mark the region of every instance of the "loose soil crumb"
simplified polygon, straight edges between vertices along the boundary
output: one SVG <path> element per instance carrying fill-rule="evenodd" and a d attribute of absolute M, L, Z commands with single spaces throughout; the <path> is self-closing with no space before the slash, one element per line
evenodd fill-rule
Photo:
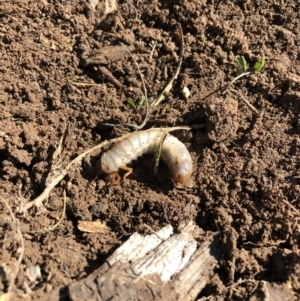
<path fill-rule="evenodd" d="M 286 286 L 297 301 L 300 294 L 299 212 L 300 208 L 300 118 L 300 4 L 296 1 L 208 1 L 204 0 L 160 1 L 119 1 L 116 9 L 106 16 L 104 1 L 94 8 L 86 1 L 22 0 L 18 1 L 2 1 L 0 17 L 0 103 L 1 107 L 0 130 L 0 194 L 10 205 L 14 212 L 43 191 L 53 155 L 68 124 L 73 124 L 62 159 L 62 164 L 70 162 L 75 156 L 103 141 L 124 135 L 131 131 L 124 126 L 108 127 L 103 123 L 142 123 L 145 107 L 135 111 L 125 101 L 129 96 L 136 101 L 143 95 L 142 84 L 134 62 L 126 54 L 108 62 L 104 66 L 123 86 L 119 88 L 105 76 L 98 65 L 87 65 L 84 60 L 88 53 L 123 43 L 130 48 L 141 69 L 150 99 L 155 98 L 175 71 L 179 56 L 179 43 L 176 31 L 178 21 L 182 25 L 185 45 L 184 57 L 179 77 L 164 101 L 151 111 L 147 127 L 191 126 L 205 123 L 206 128 L 175 133 L 190 151 L 195 165 L 191 187 L 176 187 L 165 165 L 160 166 L 158 178 L 154 178 L 150 170 L 152 158 L 145 156 L 133 163 L 134 173 L 117 187 L 108 187 L 102 179 L 95 179 L 95 166 L 100 154 L 87 158 L 54 189 L 42 208 L 33 208 L 25 215 L 19 215 L 25 241 L 24 255 L 14 289 L 21 299 L 40 300 L 58 286 L 67 285 L 89 274 L 103 263 L 107 257 L 135 231 L 144 234 L 150 233 L 148 226 L 155 231 L 170 223 L 176 228 L 182 222 L 193 220 L 205 231 L 220 231 L 223 242 L 223 254 L 217 270 L 199 297 L 217 296 L 222 300 L 254 300 L 259 293 L 258 280 Z M 1 204 L 0 224 L 1 262 L 12 268 L 18 257 L 18 246 L 7 208 Z M 237 81 L 224 96 L 219 89 L 235 77 L 234 57 L 243 55 L 251 67 L 259 60 L 263 53 L 266 57 L 266 64 L 263 70 Z M 67 189 L 67 215 L 56 231 L 37 236 L 29 233 L 28 229 L 47 228 L 59 219 L 63 202 L 63 190 Z M 81 233 L 77 227 L 78 221 L 100 220 L 111 230 L 106 233 Z M 1 271 L 0 291 L 5 293 L 9 284 L 9 274 Z M 260 113 L 251 111 L 232 89 L 239 91 Z M 192 95 L 186 100 L 181 92 L 187 86 Z M 29 276 L 28 271 L 38 271 L 42 273 Z"/>

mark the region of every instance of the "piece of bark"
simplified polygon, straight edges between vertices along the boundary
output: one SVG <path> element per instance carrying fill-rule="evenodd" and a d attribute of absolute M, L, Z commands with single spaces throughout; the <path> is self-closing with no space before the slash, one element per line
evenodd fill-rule
<path fill-rule="evenodd" d="M 103 66 L 99 66 L 98 69 L 102 74 L 106 76 L 108 80 L 118 88 L 121 89 L 123 89 L 123 86 L 121 82 L 115 78 L 111 72 L 105 67 Z"/>
<path fill-rule="evenodd" d="M 121 45 L 117 45 L 115 46 L 105 46 L 100 49 L 93 50 L 91 53 L 86 53 L 85 51 L 82 55 L 83 63 L 85 66 L 94 65 L 107 65 L 113 62 L 121 59 L 125 57 L 129 56 L 129 54 L 125 47 Z"/>
<path fill-rule="evenodd" d="M 111 232 L 111 229 L 108 227 L 106 223 L 99 221 L 79 221 L 78 224 L 78 229 L 83 232 L 96 233 L 102 233 L 102 234 Z"/>
<path fill-rule="evenodd" d="M 110 300 L 118 301 L 135 300 L 141 300 L 145 301 L 156 300 L 183 300 L 188 301 L 195 300 L 197 296 L 209 280 L 209 276 L 216 264 L 221 252 L 221 244 L 219 235 L 213 235 L 207 240 L 199 245 L 194 236 L 198 229 L 194 223 L 190 223 L 182 227 L 179 233 L 173 234 L 173 228 L 169 225 L 154 234 L 144 237 L 137 233 L 134 234 L 107 259 L 106 263 L 86 278 L 69 285 L 66 298 L 73 301 L 86 300 L 99 300 L 103 301 Z M 66 291 L 65 288 L 55 290 L 49 300 L 58 300 L 60 290 Z"/>

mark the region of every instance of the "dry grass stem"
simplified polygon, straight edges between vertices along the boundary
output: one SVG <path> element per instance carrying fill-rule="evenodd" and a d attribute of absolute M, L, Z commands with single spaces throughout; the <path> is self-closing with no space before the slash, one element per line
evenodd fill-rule
<path fill-rule="evenodd" d="M 61 216 L 57 222 L 53 225 L 47 228 L 45 228 L 37 230 L 33 230 L 28 233 L 37 234 L 42 234 L 53 231 L 60 225 L 63 220 L 65 216 L 66 206 L 66 192 L 64 189 L 63 196 L 63 206 Z"/>
<path fill-rule="evenodd" d="M 11 295 L 10 293 L 11 293 L 15 284 L 15 282 L 19 272 L 21 263 L 24 255 L 24 239 L 22 233 L 20 229 L 20 223 L 18 219 L 17 219 L 10 206 L 4 198 L 0 197 L 1 202 L 3 202 L 8 209 L 9 210 L 14 230 L 16 231 L 16 240 L 19 240 L 19 245 L 20 245 L 17 251 L 19 255 L 16 263 L 14 263 L 14 268 L 11 272 L 10 274 L 9 285 L 7 291 L 7 295 L 6 301 L 8 301 Z"/>
<path fill-rule="evenodd" d="M 148 119 L 149 111 L 149 104 L 147 95 L 147 91 L 143 77 L 143 76 L 140 69 L 138 64 L 131 52 L 124 44 L 121 44 L 127 51 L 133 60 L 137 68 L 142 82 L 144 93 L 146 105 L 146 113 L 143 121 L 140 125 L 136 125 L 128 123 L 124 123 L 124 125 L 131 127 L 137 130 L 139 130 L 143 128 L 145 126 Z"/>
<path fill-rule="evenodd" d="M 171 78 L 168 82 L 155 100 L 151 103 L 151 107 L 157 106 L 160 102 L 164 100 L 166 94 L 172 89 L 174 81 L 176 80 L 179 74 L 183 59 L 184 46 L 183 33 L 182 28 L 180 23 L 178 23 L 178 33 L 180 41 L 180 48 L 179 61 L 176 68 L 175 72 Z"/>
<path fill-rule="evenodd" d="M 259 112 L 255 107 L 250 104 L 248 100 L 244 97 L 243 96 L 241 93 L 241 92 L 234 90 L 233 91 L 237 94 L 238 94 L 246 105 L 252 110 L 256 113 L 259 114 Z"/>
<path fill-rule="evenodd" d="M 33 207 L 41 207 L 42 203 L 49 195 L 52 190 L 68 173 L 73 167 L 80 164 L 83 159 L 88 155 L 98 152 L 104 147 L 110 144 L 119 142 L 131 134 L 130 133 L 120 137 L 110 140 L 105 141 L 94 147 L 82 153 L 69 163 L 63 168 L 57 168 L 52 170 L 49 175 L 46 182 L 46 187 L 42 193 L 42 194 L 32 201 L 31 201 L 26 204 L 21 208 L 19 208 L 19 211 L 24 213 L 28 210 Z M 179 130 L 190 130 L 191 128 L 183 126 L 179 126 L 175 127 L 169 128 L 164 129 L 168 132 Z"/>

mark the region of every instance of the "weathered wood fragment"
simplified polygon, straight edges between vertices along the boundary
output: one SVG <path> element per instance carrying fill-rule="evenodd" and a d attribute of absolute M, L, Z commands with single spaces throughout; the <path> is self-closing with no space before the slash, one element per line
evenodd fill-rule
<path fill-rule="evenodd" d="M 169 225 L 154 234 L 144 237 L 137 233 L 133 234 L 130 238 L 107 259 L 106 263 L 86 278 L 71 284 L 68 288 L 68 300 L 76 301 L 83 300 L 99 300 L 103 301 L 110 300 L 119 301 L 134 300 L 141 300 L 145 301 L 156 300 L 186 300 L 184 301 L 194 300 L 209 280 L 209 276 L 216 264 L 221 251 L 220 240 L 219 235 L 215 234 L 210 236 L 207 240 L 199 244 L 196 241 L 198 227 L 191 222 L 181 228 L 179 233 L 173 234 L 173 228 Z M 51 300 L 57 300 L 59 289 L 52 294 Z"/>

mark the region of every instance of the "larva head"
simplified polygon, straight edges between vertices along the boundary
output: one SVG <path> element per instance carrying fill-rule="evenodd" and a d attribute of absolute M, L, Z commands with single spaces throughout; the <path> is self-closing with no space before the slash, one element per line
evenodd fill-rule
<path fill-rule="evenodd" d="M 183 185 L 188 183 L 191 177 L 192 171 L 192 166 L 191 162 L 185 161 L 181 162 L 177 162 L 176 165 L 177 165 L 175 169 L 174 170 L 173 178 L 177 184 L 178 183 L 183 184 Z"/>

